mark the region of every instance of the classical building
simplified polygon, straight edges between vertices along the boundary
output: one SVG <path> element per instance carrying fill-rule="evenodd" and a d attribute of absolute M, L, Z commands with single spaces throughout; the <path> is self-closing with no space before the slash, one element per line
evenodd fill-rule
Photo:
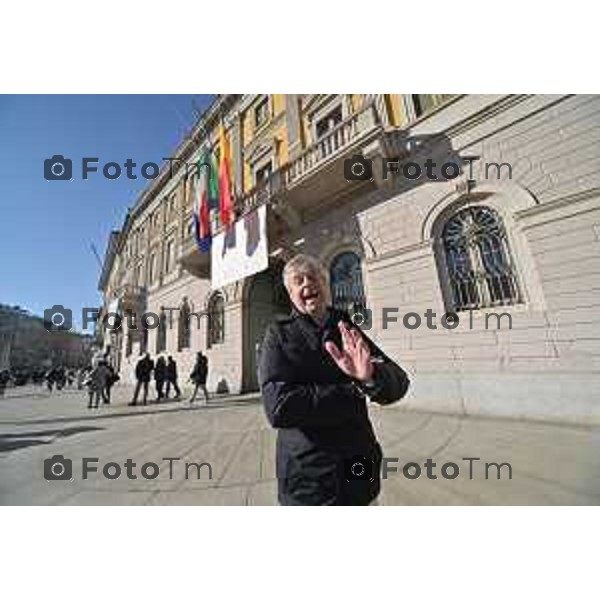
<path fill-rule="evenodd" d="M 495 95 L 274 95 L 219 95 L 177 150 L 177 157 L 190 164 L 207 148 L 218 152 L 218 125 L 224 123 L 231 148 L 236 207 L 239 216 L 267 202 L 270 269 L 220 290 L 210 289 L 210 254 L 197 251 L 192 232 L 192 177 L 185 168 L 165 169 L 140 196 L 121 227 L 110 238 L 99 286 L 105 297 L 104 312 L 152 312 L 162 316 L 159 327 L 143 331 L 124 328 L 104 334 L 124 379 L 129 379 L 142 352 L 173 354 L 185 376 L 198 350 L 206 352 L 210 365 L 209 388 L 237 392 L 257 389 L 255 352 L 268 323 L 289 309 L 279 274 L 284 260 L 298 251 L 318 256 L 330 271 L 333 302 L 365 316 L 371 337 L 414 375 L 408 402 L 433 410 L 549 418 L 587 422 L 600 416 L 600 100 L 599 96 Z"/>

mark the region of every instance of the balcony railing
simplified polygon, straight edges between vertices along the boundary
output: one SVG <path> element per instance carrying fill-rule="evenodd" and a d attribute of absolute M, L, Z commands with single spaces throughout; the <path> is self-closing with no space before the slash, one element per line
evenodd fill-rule
<path fill-rule="evenodd" d="M 266 203 L 273 195 L 281 190 L 280 178 L 281 172 L 276 170 L 267 181 L 256 186 L 239 198 L 236 199 L 235 206 L 235 211 L 238 216 L 243 215 L 253 210 L 262 204 Z"/>
<path fill-rule="evenodd" d="M 253 188 L 236 200 L 236 212 L 238 216 L 245 214 L 271 198 L 294 186 L 336 156 L 351 147 L 354 143 L 378 129 L 380 123 L 374 104 L 369 104 L 365 109 L 348 117 L 306 149 L 297 157 L 279 169 L 273 172 L 268 181 Z"/>
<path fill-rule="evenodd" d="M 360 137 L 372 131 L 378 127 L 379 121 L 374 104 L 369 104 L 365 109 L 348 117 L 310 146 L 296 158 L 283 167 L 285 185 L 290 186 L 334 156 L 344 150 Z"/>

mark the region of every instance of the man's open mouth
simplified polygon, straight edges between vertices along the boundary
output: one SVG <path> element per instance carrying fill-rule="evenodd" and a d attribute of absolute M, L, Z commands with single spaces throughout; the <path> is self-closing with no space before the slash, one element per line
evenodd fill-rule
<path fill-rule="evenodd" d="M 319 292 L 314 290 L 308 290 L 302 294 L 302 298 L 304 302 L 308 302 L 316 300 L 319 298 Z"/>

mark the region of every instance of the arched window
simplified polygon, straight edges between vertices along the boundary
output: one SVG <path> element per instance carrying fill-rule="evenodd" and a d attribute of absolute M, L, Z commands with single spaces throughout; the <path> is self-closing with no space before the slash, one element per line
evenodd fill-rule
<path fill-rule="evenodd" d="M 180 351 L 185 348 L 190 348 L 191 343 L 190 312 L 189 304 L 185 298 L 179 312 L 178 331 L 178 350 Z"/>
<path fill-rule="evenodd" d="M 156 348 L 156 353 L 158 354 L 166 350 L 167 320 L 164 310 L 161 310 L 159 324 L 157 329 Z"/>
<path fill-rule="evenodd" d="M 224 339 L 224 300 L 222 295 L 217 293 L 211 297 L 208 306 L 208 336 L 207 345 L 209 348 L 217 344 L 223 343 Z"/>
<path fill-rule="evenodd" d="M 443 228 L 442 241 L 453 306 L 455 311 L 514 304 L 522 301 L 505 230 L 501 219 L 494 209 L 483 206 L 465 208 L 450 217 Z"/>
<path fill-rule="evenodd" d="M 330 268 L 330 282 L 332 302 L 334 308 L 347 311 L 352 314 L 365 311 L 366 306 L 366 301 L 362 278 L 361 259 L 355 252 L 344 252 L 335 257 Z"/>

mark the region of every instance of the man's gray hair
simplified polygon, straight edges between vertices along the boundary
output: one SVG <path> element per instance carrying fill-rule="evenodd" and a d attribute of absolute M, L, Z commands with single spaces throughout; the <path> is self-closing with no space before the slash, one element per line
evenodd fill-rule
<path fill-rule="evenodd" d="M 315 257 L 305 254 L 298 254 L 288 261 L 285 265 L 283 271 L 283 283 L 287 290 L 288 286 L 288 282 L 291 275 L 298 272 L 312 271 L 317 273 L 327 284 L 328 280 L 328 273 L 320 261 Z"/>

